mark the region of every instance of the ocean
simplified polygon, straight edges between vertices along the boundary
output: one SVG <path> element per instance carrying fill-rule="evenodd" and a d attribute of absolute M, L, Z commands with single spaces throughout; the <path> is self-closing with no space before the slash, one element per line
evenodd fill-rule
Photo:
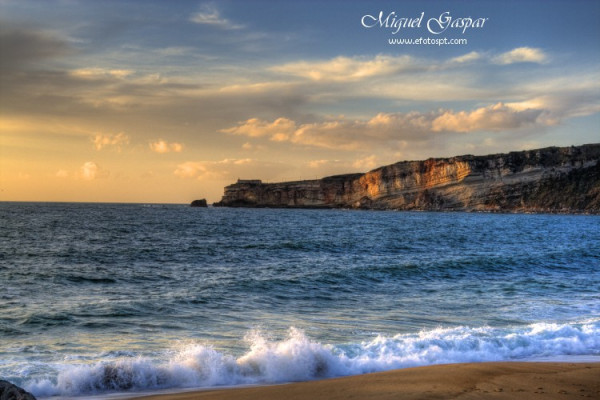
<path fill-rule="evenodd" d="M 16 383 L 41 398 L 105 396 L 162 390 L 300 381 L 433 364 L 468 362 L 600 358 L 600 216 L 326 210 L 196 208 L 176 205 L 45 203 L 0 203 L 0 378 Z"/>

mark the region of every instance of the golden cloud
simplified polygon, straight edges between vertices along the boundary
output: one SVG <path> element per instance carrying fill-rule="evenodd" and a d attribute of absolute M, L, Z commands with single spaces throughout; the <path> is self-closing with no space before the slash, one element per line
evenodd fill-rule
<path fill-rule="evenodd" d="M 82 68 L 70 71 L 70 75 L 74 77 L 88 79 L 93 79 L 105 77 L 112 77 L 122 79 L 134 73 L 134 70 L 122 69 L 115 69 L 93 68 Z"/>
<path fill-rule="evenodd" d="M 352 165 L 355 168 L 362 170 L 370 170 L 374 168 L 378 165 L 377 157 L 375 155 L 371 155 L 364 158 L 354 161 Z"/>
<path fill-rule="evenodd" d="M 63 169 L 59 169 L 55 174 L 55 177 L 60 178 L 67 178 L 69 176 L 69 172 Z"/>
<path fill-rule="evenodd" d="M 547 62 L 548 58 L 546 54 L 539 48 L 521 47 L 501 54 L 493 58 L 494 63 L 505 65 L 508 64 L 528 62 L 529 63 L 539 63 L 541 64 Z"/>
<path fill-rule="evenodd" d="M 98 175 L 99 169 L 98 165 L 95 162 L 89 161 L 83 164 L 80 169 L 80 175 L 82 179 L 87 180 L 92 180 L 96 179 L 97 175 Z"/>
<path fill-rule="evenodd" d="M 521 108 L 513 108 L 502 103 L 498 103 L 488 107 L 483 107 L 469 112 L 463 111 L 457 112 L 447 111 L 440 115 L 431 122 L 431 129 L 435 132 L 445 131 L 454 132 L 497 131 L 517 129 L 529 125 L 536 124 L 538 118 L 542 113 L 543 109 Z"/>
<path fill-rule="evenodd" d="M 296 129 L 296 125 L 294 121 L 286 118 L 279 118 L 271 122 L 266 121 L 256 118 L 251 118 L 246 121 L 241 123 L 237 126 L 230 128 L 221 130 L 221 132 L 252 137 L 268 137 L 274 141 L 287 141 Z"/>
<path fill-rule="evenodd" d="M 207 180 L 225 181 L 243 177 L 250 178 L 259 176 L 265 179 L 270 179 L 289 169 L 287 165 L 275 162 L 266 162 L 248 158 L 242 159 L 225 159 L 217 161 L 189 161 L 179 164 L 173 173 L 180 178 L 196 179 L 204 181 Z"/>
<path fill-rule="evenodd" d="M 482 58 L 482 54 L 478 52 L 474 51 L 471 52 L 461 56 L 456 57 L 451 59 L 450 62 L 455 63 L 465 63 L 472 62 L 478 60 Z"/>
<path fill-rule="evenodd" d="M 159 141 L 151 142 L 149 145 L 150 149 L 155 152 L 161 154 L 172 152 L 181 152 L 183 149 L 183 144 L 177 142 L 173 142 L 169 143 L 161 139 L 157 140 Z"/>
<path fill-rule="evenodd" d="M 342 56 L 334 58 L 330 60 L 313 62 L 303 61 L 295 62 L 273 67 L 272 66 L 271 71 L 305 78 L 315 81 L 353 81 L 376 76 L 388 75 L 399 71 L 408 67 L 414 66 L 415 60 L 409 56 L 396 56 L 378 55 L 373 58 L 354 57 L 354 58 Z"/>
<path fill-rule="evenodd" d="M 222 130 L 220 132 L 258 138 L 266 137 L 271 140 L 286 141 L 291 143 L 331 149 L 360 150 L 386 145 L 397 147 L 401 145 L 408 139 L 420 141 L 427 140 L 440 132 L 463 133 L 482 131 L 509 131 L 535 125 L 550 125 L 551 119 L 539 117 L 546 116 L 546 110 L 542 108 L 525 108 L 526 103 L 516 103 L 512 106 L 501 103 L 468 111 L 439 110 L 428 112 L 380 113 L 367 120 L 351 120 L 341 117 L 337 119 L 311 123 L 301 124 L 286 118 L 279 118 L 271 122 L 254 117 L 231 128 Z M 363 166 L 372 164 L 365 160 Z M 532 106 L 541 104 L 531 102 Z"/>
<path fill-rule="evenodd" d="M 100 133 L 95 135 L 92 140 L 96 149 L 97 150 L 101 150 L 107 146 L 111 146 L 115 147 L 119 152 L 123 145 L 129 144 L 129 137 L 122 132 L 116 134 L 102 134 Z"/>

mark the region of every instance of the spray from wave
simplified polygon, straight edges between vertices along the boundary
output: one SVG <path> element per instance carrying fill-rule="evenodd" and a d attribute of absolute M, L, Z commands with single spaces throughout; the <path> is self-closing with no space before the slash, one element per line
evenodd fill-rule
<path fill-rule="evenodd" d="M 433 329 L 413 334 L 401 334 L 391 337 L 379 336 L 368 342 L 340 345 L 321 344 L 308 338 L 302 331 L 291 327 L 286 338 L 280 341 L 269 340 L 259 332 L 251 332 L 246 338 L 250 349 L 240 357 L 222 353 L 209 346 L 198 344 L 189 345 L 175 352 L 166 352 L 163 360 L 138 357 L 126 357 L 100 362 L 94 365 L 63 366 L 55 378 L 31 380 L 25 383 L 25 388 L 40 397 L 59 395 L 72 396 L 119 391 L 139 391 L 159 389 L 209 387 L 224 385 L 289 382 L 358 374 L 399 368 L 448 363 L 512 360 L 520 360 L 543 357 L 562 357 L 576 355 L 600 355 L 600 319 L 574 324 L 561 324 L 539 323 L 519 328 L 462 327 Z"/>

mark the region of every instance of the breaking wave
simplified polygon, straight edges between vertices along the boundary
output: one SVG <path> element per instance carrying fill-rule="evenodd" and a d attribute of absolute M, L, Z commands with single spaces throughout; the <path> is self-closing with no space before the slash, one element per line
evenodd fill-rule
<path fill-rule="evenodd" d="M 124 352 L 93 365 L 60 366 L 55 377 L 24 382 L 25 388 L 39 397 L 59 395 L 70 396 L 128 391 L 134 392 L 159 389 L 209 387 L 227 385 L 281 383 L 359 374 L 399 368 L 448 363 L 521 360 L 545 357 L 563 357 L 581 355 L 600 356 L 600 318 L 572 324 L 538 323 L 516 328 L 468 327 L 442 328 L 392 336 L 378 336 L 371 340 L 360 343 L 338 345 L 324 344 L 312 340 L 301 330 L 290 328 L 287 337 L 282 340 L 270 340 L 267 335 L 257 332 L 250 332 L 245 339 L 249 347 L 246 353 L 238 357 L 218 351 L 208 345 L 190 344 L 181 348 L 167 351 L 159 358 L 136 357 L 133 353 Z"/>

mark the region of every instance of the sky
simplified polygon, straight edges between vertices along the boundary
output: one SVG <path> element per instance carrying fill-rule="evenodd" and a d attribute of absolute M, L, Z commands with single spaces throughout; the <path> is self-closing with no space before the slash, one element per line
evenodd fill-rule
<path fill-rule="evenodd" d="M 241 178 L 270 182 L 309 179 L 344 173 L 364 172 L 393 162 L 470 154 L 480 155 L 553 146 L 566 146 L 600 142 L 600 0 L 484 1 L 284 1 L 266 0 L 184 1 L 0 0 L 0 201 L 37 201 L 187 203 L 200 198 L 218 202 L 225 186 Z"/>

